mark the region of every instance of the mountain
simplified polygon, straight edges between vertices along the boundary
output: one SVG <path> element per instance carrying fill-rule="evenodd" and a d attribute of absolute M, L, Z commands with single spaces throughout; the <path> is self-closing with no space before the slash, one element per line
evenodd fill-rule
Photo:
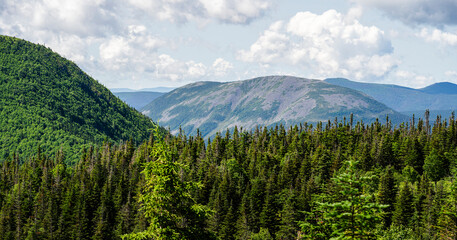
<path fill-rule="evenodd" d="M 433 87 L 433 85 L 423 89 L 416 89 L 404 87 L 396 85 L 384 84 L 364 83 L 356 82 L 341 78 L 330 78 L 323 81 L 335 85 L 350 88 L 364 93 L 372 97 L 376 100 L 399 112 L 406 112 L 419 111 L 423 113 L 426 109 L 435 110 L 443 110 L 445 111 L 457 109 L 457 94 L 438 94 L 439 92 L 443 93 L 444 89 L 442 88 L 443 84 L 438 84 L 437 87 Z"/>
<path fill-rule="evenodd" d="M 137 90 L 126 88 L 114 88 L 110 89 L 112 93 L 129 92 L 157 92 L 164 93 L 169 92 L 175 89 L 176 88 L 170 87 L 157 87 L 153 88 L 145 88 Z"/>
<path fill-rule="evenodd" d="M 447 82 L 439 82 L 441 83 L 436 83 L 421 89 L 418 89 L 421 91 L 425 93 L 432 94 L 452 94 L 456 95 L 457 93 L 457 85 L 453 83 Z"/>
<path fill-rule="evenodd" d="M 113 93 L 126 92 L 136 92 L 137 90 L 126 88 L 112 88 L 109 90 Z"/>
<path fill-rule="evenodd" d="M 36 153 L 39 146 L 42 153 L 52 155 L 61 148 L 67 160 L 74 161 L 79 158 L 82 147 L 107 140 L 116 142 L 131 139 L 135 142 L 141 141 L 149 136 L 149 130 L 153 125 L 152 121 L 129 106 L 112 94 L 109 90 L 86 74 L 75 64 L 63 58 L 46 47 L 15 38 L 0 35 L 0 161 L 15 153 L 22 157 L 28 157 Z"/>
<path fill-rule="evenodd" d="M 137 91 L 139 92 L 118 92 L 112 93 L 126 103 L 130 106 L 131 106 L 138 110 L 145 106 L 156 98 L 164 94 L 165 93 L 157 92 Z"/>
<path fill-rule="evenodd" d="M 236 125 L 251 129 L 258 125 L 265 126 L 270 126 L 281 123 L 288 126 L 304 122 L 314 122 L 332 120 L 337 117 L 341 120 L 345 117 L 349 118 L 350 114 L 354 113 L 354 119 L 372 123 L 376 118 L 385 119 L 387 113 L 394 121 L 401 121 L 407 118 L 362 93 L 351 89 L 328 84 L 322 81 L 285 76 L 268 76 L 242 81 L 221 83 L 217 82 L 201 82 L 190 84 L 175 90 L 156 99 L 142 109 L 143 113 L 158 121 L 164 126 L 169 126 L 173 133 L 177 132 L 181 126 L 186 134 L 195 134 L 198 128 L 204 137 L 213 136 L 216 132 L 232 128 Z"/>
<path fill-rule="evenodd" d="M 176 88 L 170 87 L 157 87 L 153 88 L 145 88 L 138 90 L 141 91 L 158 92 L 164 93 L 169 92 L 175 89 Z"/>

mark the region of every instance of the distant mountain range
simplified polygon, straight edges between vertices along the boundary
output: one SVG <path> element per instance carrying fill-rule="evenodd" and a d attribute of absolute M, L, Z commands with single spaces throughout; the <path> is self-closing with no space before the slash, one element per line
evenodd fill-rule
<path fill-rule="evenodd" d="M 449 113 L 456 109 L 457 109 L 457 85 L 447 82 L 437 83 L 421 89 L 416 89 L 395 85 L 385 84 L 363 83 L 351 81 L 343 78 L 330 78 L 325 80 L 325 82 L 336 85 L 353 89 L 364 93 L 383 103 L 394 110 L 405 113 L 418 112 L 424 113 L 426 109 L 433 110 L 438 113 Z"/>
<path fill-rule="evenodd" d="M 382 121 L 388 114 L 394 122 L 406 121 L 407 118 L 368 96 L 358 91 L 326 83 L 322 81 L 286 76 L 268 76 L 242 81 L 221 83 L 217 82 L 201 82 L 190 84 L 174 90 L 156 99 L 142 109 L 143 113 L 154 120 L 158 120 L 160 124 L 171 129 L 172 133 L 176 133 L 180 127 L 188 134 L 195 134 L 198 128 L 204 137 L 212 136 L 217 132 L 232 128 L 236 125 L 251 129 L 258 125 L 263 126 L 270 126 L 281 123 L 287 126 L 305 122 L 315 123 L 321 121 L 333 120 L 337 116 L 340 120 L 344 117 L 348 118 L 353 112 L 355 121 L 373 122 L 378 118 Z"/>
<path fill-rule="evenodd" d="M 153 88 L 145 88 L 136 90 L 127 88 L 113 88 L 109 90 L 114 93 L 125 92 L 157 92 L 164 93 L 169 92 L 175 89 L 176 88 L 170 87 L 157 87 Z"/>
<path fill-rule="evenodd" d="M 53 155 L 60 149 L 69 161 L 74 161 L 78 160 L 83 149 L 95 144 L 101 144 L 104 140 L 111 141 L 132 140 L 137 143 L 148 138 L 153 124 L 151 120 L 123 102 L 102 85 L 83 72 L 79 67 L 43 46 L 12 37 L 0 36 L 0 159 L 4 160 L 14 155 L 19 156 L 23 159 L 36 155 L 39 147 L 42 154 Z"/>
<path fill-rule="evenodd" d="M 145 106 L 156 98 L 161 96 L 165 93 L 159 92 L 138 91 L 134 91 L 136 92 L 114 92 L 113 94 L 132 107 L 133 107 L 138 110 L 139 110 Z"/>
<path fill-rule="evenodd" d="M 421 89 L 418 89 L 421 91 L 425 93 L 434 94 L 451 94 L 456 95 L 457 93 L 457 85 L 449 82 L 439 82 L 441 83 L 436 83 Z"/>
<path fill-rule="evenodd" d="M 46 47 L 12 37 L 0 36 L 0 133 L 0 155 L 3 159 L 14 154 L 26 157 L 34 154 L 39 146 L 45 154 L 53 154 L 60 148 L 76 159 L 82 147 L 107 140 L 116 141 L 131 139 L 137 142 L 149 137 L 149 130 L 153 125 L 151 120 L 158 120 L 163 126 L 169 127 L 175 134 L 181 126 L 186 134 L 195 134 L 198 128 L 204 137 L 212 136 L 217 132 L 232 128 L 236 125 L 245 129 L 251 129 L 257 126 L 273 126 L 277 124 L 292 125 L 305 122 L 313 123 L 354 116 L 354 122 L 361 121 L 368 123 L 378 119 L 383 121 L 388 114 L 394 124 L 409 120 L 412 113 L 421 118 L 425 109 L 430 109 L 432 119 L 437 115 L 449 116 L 452 111 L 457 108 L 457 85 L 447 82 L 434 84 L 421 89 L 414 89 L 396 85 L 361 83 L 339 78 L 328 79 L 324 81 L 285 76 L 271 76 L 233 82 L 198 82 L 175 89 L 169 88 L 149 88 L 142 91 L 127 89 L 113 89 L 115 95 L 85 73 L 73 63 L 61 57 Z M 141 110 L 149 119 L 128 105 Z"/>

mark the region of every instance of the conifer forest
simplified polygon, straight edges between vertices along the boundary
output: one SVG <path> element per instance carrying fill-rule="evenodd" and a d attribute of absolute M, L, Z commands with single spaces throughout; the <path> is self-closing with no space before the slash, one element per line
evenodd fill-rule
<path fill-rule="evenodd" d="M 0 239 L 7 239 L 418 239 L 457 239 L 457 122 L 453 115 L 448 119 L 413 119 L 409 122 L 394 127 L 390 122 L 366 124 L 344 119 L 313 125 L 305 123 L 288 128 L 281 125 L 271 128 L 258 127 L 251 131 L 236 128 L 220 134 L 211 139 L 203 139 L 199 132 L 194 136 L 187 136 L 182 132 L 174 136 L 164 131 L 152 130 L 150 138 L 137 146 L 131 141 L 116 144 L 109 141 L 83 149 L 80 160 L 75 163 L 65 160 L 74 158 L 59 151 L 51 155 L 45 154 L 38 148 L 35 155 L 27 159 L 12 154 L 0 163 Z"/>

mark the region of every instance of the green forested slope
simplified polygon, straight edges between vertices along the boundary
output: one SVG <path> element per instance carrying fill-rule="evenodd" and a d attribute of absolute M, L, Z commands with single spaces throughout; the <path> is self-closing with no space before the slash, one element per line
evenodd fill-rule
<path fill-rule="evenodd" d="M 100 143 L 106 139 L 112 141 L 127 140 L 131 138 L 137 142 L 146 138 L 150 133 L 146 130 L 153 125 L 150 120 L 128 106 L 116 97 L 106 88 L 86 74 L 75 64 L 63 58 L 46 47 L 15 38 L 0 35 L 0 157 L 4 158 L 16 151 L 23 158 L 35 153 L 40 145 L 42 153 L 53 154 L 62 147 L 64 153 L 69 155 L 70 160 L 76 160 L 82 145 L 92 143 Z"/>
<path fill-rule="evenodd" d="M 136 148 L 129 142 L 119 145 L 106 144 L 99 148 L 88 148 L 76 166 L 66 166 L 60 153 L 52 159 L 38 154 L 21 166 L 16 159 L 0 163 L 0 239 L 119 239 L 127 234 L 128 239 L 183 239 L 389 239 L 455 239 L 457 226 L 457 121 L 453 118 L 445 122 L 439 119 L 432 127 L 421 120 L 411 128 L 405 123 L 394 129 L 391 124 L 382 125 L 377 122 L 371 125 L 342 123 L 319 124 L 314 127 L 303 125 L 291 127 L 259 128 L 251 132 L 234 131 L 222 136 L 218 134 L 208 145 L 200 135 L 189 137 L 182 134 L 161 141 L 156 137 Z"/>

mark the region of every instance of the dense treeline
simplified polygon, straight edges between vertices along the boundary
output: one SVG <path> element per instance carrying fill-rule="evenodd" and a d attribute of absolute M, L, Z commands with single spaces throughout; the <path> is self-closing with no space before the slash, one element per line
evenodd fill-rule
<path fill-rule="evenodd" d="M 14 152 L 22 157 L 29 157 L 36 153 L 36 149 L 39 145 L 44 153 L 54 154 L 56 149 L 60 149 L 67 154 L 67 161 L 76 161 L 83 146 L 100 143 L 104 140 L 117 141 L 130 138 L 139 143 L 148 137 L 147 129 L 153 126 L 150 120 L 137 111 L 129 107 L 115 96 L 105 87 L 83 72 L 77 65 L 62 57 L 48 48 L 19 39 L 0 35 L 0 158 L 4 158 Z"/>
<path fill-rule="evenodd" d="M 66 166 L 63 154 L 57 153 L 52 159 L 40 153 L 22 164 L 16 156 L 0 164 L 0 239 L 110 239 L 151 237 L 169 239 L 200 239 L 209 238 L 232 239 L 328 239 L 332 238 L 377 239 L 456 239 L 457 219 L 457 122 L 453 116 L 446 121 L 439 119 L 430 127 L 428 119 L 392 127 L 390 123 L 354 124 L 350 121 L 321 123 L 314 127 L 304 124 L 286 129 L 281 126 L 274 128 L 258 128 L 251 132 L 235 129 L 206 142 L 199 134 L 188 137 L 181 133 L 177 137 L 165 136 L 164 141 L 156 137 L 135 148 L 131 141 L 118 145 L 105 144 L 98 148 L 87 148 L 76 166 Z M 162 199 L 171 199 L 172 205 Z"/>

